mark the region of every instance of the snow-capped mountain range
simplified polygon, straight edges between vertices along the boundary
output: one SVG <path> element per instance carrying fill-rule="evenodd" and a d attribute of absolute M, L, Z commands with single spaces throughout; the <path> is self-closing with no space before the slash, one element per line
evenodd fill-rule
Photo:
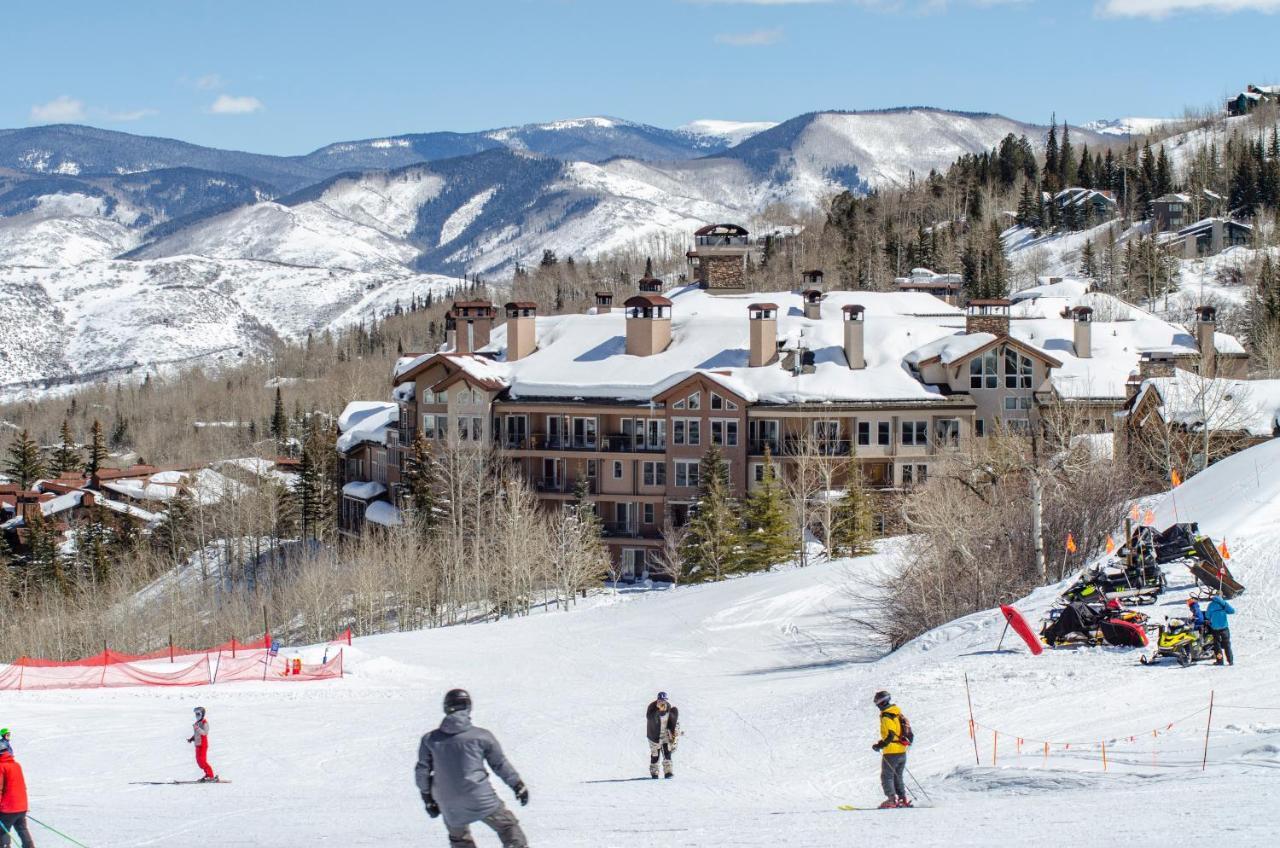
<path fill-rule="evenodd" d="M 671 130 L 609 117 L 591 117 L 478 132 L 409 134 L 331 144 L 301 156 L 272 156 L 223 150 L 78 126 L 0 130 L 0 309 L 9 320 L 0 327 L 0 385 L 227 350 L 257 350 L 274 334 L 289 336 L 330 327 L 426 290 L 448 289 L 465 273 L 499 279 L 550 248 L 562 256 L 590 257 L 615 249 L 683 241 L 702 224 L 733 220 L 756 230 L 772 225 L 766 209 L 816 209 L 840 191 L 896 186 L 967 154 L 992 148 L 1009 132 L 1040 142 L 1045 128 L 994 115 L 913 108 L 874 112 L 819 112 L 778 123 L 703 120 Z M 140 314 L 176 331 L 169 335 L 137 326 Z M 118 340 L 104 344 L 103 321 L 118 323 Z M 1103 137 L 1078 129 L 1091 144 Z M 275 297 L 298 286 L 297 298 Z"/>

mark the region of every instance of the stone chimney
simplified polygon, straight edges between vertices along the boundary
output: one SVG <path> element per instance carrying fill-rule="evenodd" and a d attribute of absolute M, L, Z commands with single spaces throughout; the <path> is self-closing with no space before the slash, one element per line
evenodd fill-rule
<path fill-rule="evenodd" d="M 496 311 L 492 303 L 485 301 L 462 301 L 454 303 L 452 308 L 446 316 L 446 332 L 454 353 L 471 354 L 489 344 Z"/>
<path fill-rule="evenodd" d="M 1010 322 L 1010 301 L 1006 299 L 975 299 L 969 301 L 966 308 L 966 333 L 990 333 L 999 337 L 1008 335 Z"/>
<path fill-rule="evenodd" d="M 750 335 L 749 367 L 759 367 L 771 364 L 777 359 L 777 303 L 753 303 L 748 306 Z"/>
<path fill-rule="evenodd" d="M 638 285 L 639 291 L 643 293 L 661 293 L 664 285 L 662 280 L 654 277 L 645 277 L 639 280 Z"/>
<path fill-rule="evenodd" d="M 612 311 L 613 293 L 606 291 L 599 291 L 595 293 L 596 314 L 607 314 Z"/>
<path fill-rule="evenodd" d="M 1208 305 L 1202 305 L 1196 308 L 1197 318 L 1195 330 L 1196 343 L 1200 354 L 1201 375 L 1210 378 L 1216 376 L 1216 308 Z"/>
<path fill-rule="evenodd" d="M 822 290 L 816 288 L 807 288 L 801 292 L 803 304 L 804 317 L 813 320 L 819 320 L 821 317 L 821 303 L 823 296 Z M 816 273 L 821 277 L 821 272 L 806 272 L 806 278 L 809 274 Z"/>
<path fill-rule="evenodd" d="M 1173 377 L 1175 366 L 1170 354 L 1158 352 L 1148 352 L 1141 355 L 1139 363 L 1139 381 L 1144 381 L 1148 379 L 1159 377 Z"/>
<path fill-rule="evenodd" d="M 1093 309 L 1088 306 L 1078 306 L 1071 310 L 1074 332 L 1074 353 L 1077 358 L 1091 358 L 1092 354 L 1091 336 L 1092 318 Z"/>
<path fill-rule="evenodd" d="M 856 304 L 847 304 L 842 308 L 844 332 L 844 351 L 850 369 L 862 369 L 866 367 L 864 348 L 864 306 Z"/>
<path fill-rule="evenodd" d="M 536 304 L 532 302 L 509 302 L 504 305 L 506 321 L 507 341 L 506 360 L 510 362 L 517 361 L 530 355 L 536 348 Z"/>
<path fill-rule="evenodd" d="M 626 311 L 626 354 L 636 356 L 649 356 L 663 351 L 669 346 L 671 339 L 671 300 L 659 294 L 646 293 L 631 297 L 624 304 Z"/>

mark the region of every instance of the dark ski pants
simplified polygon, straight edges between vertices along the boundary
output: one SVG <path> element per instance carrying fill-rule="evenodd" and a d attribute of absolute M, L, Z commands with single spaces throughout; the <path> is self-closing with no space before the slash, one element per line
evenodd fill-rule
<path fill-rule="evenodd" d="M 904 780 L 904 774 L 906 759 L 906 753 L 901 754 L 882 754 L 881 780 L 883 792 L 889 798 L 907 798 Z"/>
<path fill-rule="evenodd" d="M 0 813 L 0 848 L 10 848 L 11 844 L 10 832 L 16 833 L 25 848 L 36 848 L 27 825 L 27 813 Z"/>
<path fill-rule="evenodd" d="M 1215 649 L 1219 656 L 1220 660 L 1224 654 L 1228 664 L 1234 665 L 1234 659 L 1229 628 L 1211 630 L 1215 643 Z"/>
<path fill-rule="evenodd" d="M 504 805 L 481 821 L 496 832 L 500 838 L 503 848 L 528 848 L 527 838 L 523 832 L 515 815 Z M 450 848 L 476 848 L 476 842 L 472 839 L 468 824 L 457 827 L 447 825 Z"/>
<path fill-rule="evenodd" d="M 651 775 L 656 775 L 658 771 L 658 765 L 661 758 L 663 764 L 664 774 L 669 775 L 673 773 L 672 758 L 672 753 L 670 743 L 666 742 L 660 743 L 650 742 L 650 771 Z"/>

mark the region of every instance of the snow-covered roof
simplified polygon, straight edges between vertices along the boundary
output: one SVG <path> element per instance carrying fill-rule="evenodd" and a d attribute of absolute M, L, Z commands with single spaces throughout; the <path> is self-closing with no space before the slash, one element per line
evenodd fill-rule
<path fill-rule="evenodd" d="M 386 487 L 380 483 L 369 481 L 355 481 L 344 484 L 342 491 L 343 495 L 362 500 L 368 501 L 379 496 L 387 491 Z"/>
<path fill-rule="evenodd" d="M 1258 437 L 1270 437 L 1280 431 L 1280 380 L 1238 380 L 1222 378 L 1208 378 L 1178 369 L 1173 376 L 1150 378 L 1144 381 L 1134 402 L 1135 407 L 1149 393 L 1154 392 L 1159 400 L 1158 409 L 1165 422 L 1180 424 L 1194 430 L 1202 430 L 1206 422 L 1210 430 L 1242 431 Z"/>
<path fill-rule="evenodd" d="M 936 358 L 944 365 L 948 366 L 996 340 L 996 335 L 983 332 L 968 334 L 960 332 L 930 342 L 908 353 L 903 359 L 908 365 L 915 366 Z"/>
<path fill-rule="evenodd" d="M 387 501 L 375 501 L 367 505 L 365 516 L 367 522 L 389 527 L 401 526 L 403 522 L 399 509 Z"/>
<path fill-rule="evenodd" d="M 345 452 L 362 443 L 368 442 L 385 445 L 387 441 L 387 431 L 398 422 L 399 408 L 396 403 L 363 401 L 353 401 L 348 404 L 339 417 L 338 426 L 341 435 L 337 439 L 336 446 L 338 451 Z"/>

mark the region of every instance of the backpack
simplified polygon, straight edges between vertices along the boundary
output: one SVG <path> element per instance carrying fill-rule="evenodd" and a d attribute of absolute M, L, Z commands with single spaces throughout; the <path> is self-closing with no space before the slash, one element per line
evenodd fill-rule
<path fill-rule="evenodd" d="M 905 714 L 900 713 L 897 717 L 900 724 L 900 732 L 896 741 L 905 747 L 910 747 L 914 742 L 914 735 L 913 730 L 909 721 Z"/>

